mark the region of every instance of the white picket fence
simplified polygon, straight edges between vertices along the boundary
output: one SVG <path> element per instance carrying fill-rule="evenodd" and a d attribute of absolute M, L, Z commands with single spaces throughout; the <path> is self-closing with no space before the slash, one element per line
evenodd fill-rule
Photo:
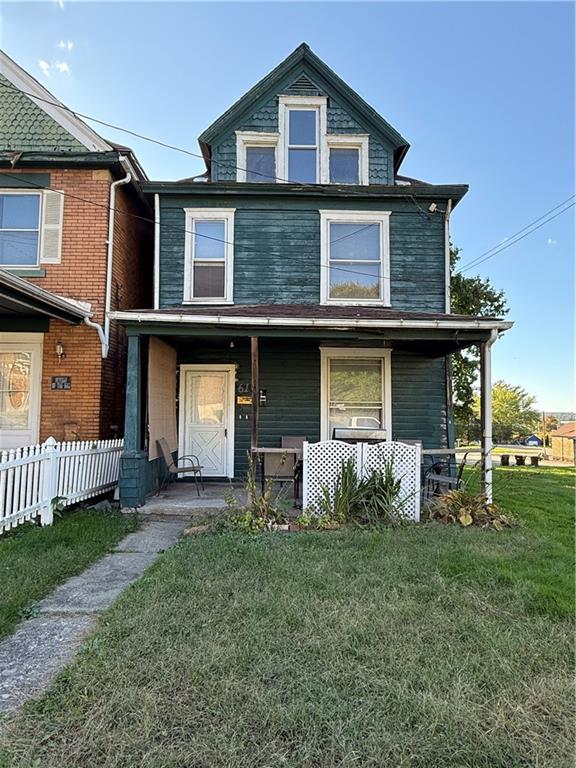
<path fill-rule="evenodd" d="M 123 439 L 92 441 L 58 442 L 51 437 L 41 445 L 31 446 L 0 452 L 0 534 L 31 519 L 39 518 L 42 525 L 50 525 L 53 521 L 53 504 L 57 499 L 64 507 L 111 490 L 118 482 L 120 459 L 123 448 Z"/>
<path fill-rule="evenodd" d="M 335 440 L 329 440 L 316 443 L 304 443 L 303 452 L 303 507 L 314 509 L 325 485 L 331 493 L 342 468 L 342 464 L 352 459 L 354 463 L 358 477 L 364 477 L 375 471 L 382 471 L 385 461 L 392 461 L 395 478 L 401 480 L 401 500 L 405 502 L 402 510 L 405 517 L 417 522 L 420 518 L 421 484 L 421 448 L 419 444 L 408 444 L 399 442 L 361 443 L 352 444 Z"/>

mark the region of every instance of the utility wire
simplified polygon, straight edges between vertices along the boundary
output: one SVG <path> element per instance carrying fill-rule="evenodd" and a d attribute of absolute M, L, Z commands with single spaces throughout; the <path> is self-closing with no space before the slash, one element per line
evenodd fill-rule
<path fill-rule="evenodd" d="M 517 237 L 512 235 L 513 239 L 502 244 L 502 246 L 496 250 L 492 249 L 492 253 L 488 252 L 483 257 L 478 257 L 458 272 L 463 273 L 492 258 L 532 234 L 543 226 L 572 208 L 576 205 L 576 200 L 561 210 L 547 218 L 536 226 Z"/>
<path fill-rule="evenodd" d="M 476 257 L 462 265 L 460 271 L 464 271 L 469 269 L 484 260 L 486 260 L 482 258 L 493 251 L 502 249 L 506 246 L 514 244 L 512 240 L 529 228 L 541 221 L 544 218 L 575 198 L 576 194 L 573 194 L 568 198 L 552 208 L 504 240 L 480 254 Z"/>
<path fill-rule="evenodd" d="M 51 191 L 66 197 L 117 213 L 150 223 L 157 224 L 153 218 L 121 210 L 103 203 L 98 203 L 83 197 L 48 186 L 43 186 L 24 178 L 19 174 L 12 174 L 5 172 L 0 175 L 8 176 L 26 183 L 34 189 Z M 206 239 L 237 247 L 238 243 L 208 235 L 203 234 L 184 228 L 160 222 L 160 229 L 164 228 Z M 328 269 L 335 269 L 341 272 L 358 275 L 365 277 L 373 277 L 364 272 L 320 263 L 320 267 Z M 330 241 L 330 245 L 352 236 L 377 224 L 377 222 L 372 222 L 352 232 Z M 270 251 L 261 251 L 243 250 L 249 255 L 270 256 Z M 390 281 L 390 276 L 373 276 L 374 280 L 383 281 Z M 373 260 L 375 264 L 380 262 Z"/>
<path fill-rule="evenodd" d="M 205 161 L 203 155 L 181 147 L 153 138 L 124 127 L 116 125 L 76 111 L 58 102 L 22 90 L 13 85 L 0 81 L 0 86 L 25 95 L 34 100 L 40 101 L 68 112 L 75 116 L 133 136 L 140 139 Z M 309 186 L 305 184 L 251 170 L 250 172 L 268 179 L 279 182 L 292 184 L 296 183 L 300 186 Z M 248 169 L 233 164 L 229 161 L 219 161 L 212 158 L 210 162 L 220 166 L 224 166 L 247 173 Z M 400 195 L 405 199 L 414 203 L 420 215 L 430 221 L 430 216 L 424 212 L 412 195 Z M 364 193 L 350 190 L 349 195 L 364 197 Z M 319 185 L 310 185 L 317 189 Z M 324 194 L 329 194 L 324 190 Z"/>

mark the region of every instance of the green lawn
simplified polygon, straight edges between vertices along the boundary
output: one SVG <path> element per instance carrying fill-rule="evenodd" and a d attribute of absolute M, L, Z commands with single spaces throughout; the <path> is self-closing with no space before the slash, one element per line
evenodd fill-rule
<path fill-rule="evenodd" d="M 77 660 L 58 678 L 50 693 L 5 725 L 2 737 L 4 767 L 113 768 L 368 768 L 573 768 L 573 589 L 572 522 L 575 473 L 565 469 L 514 469 L 495 472 L 497 498 L 524 521 L 523 527 L 501 532 L 429 524 L 382 530 L 260 535 L 208 534 L 186 539 L 159 559 L 113 606 Z"/>
<path fill-rule="evenodd" d="M 56 518 L 53 526 L 42 528 L 31 525 L 23 525 L 0 538 L 0 638 L 10 633 L 21 619 L 33 613 L 35 603 L 72 575 L 78 574 L 93 562 L 107 552 L 122 538 L 134 528 L 134 520 L 120 515 L 88 510 L 69 514 Z"/>

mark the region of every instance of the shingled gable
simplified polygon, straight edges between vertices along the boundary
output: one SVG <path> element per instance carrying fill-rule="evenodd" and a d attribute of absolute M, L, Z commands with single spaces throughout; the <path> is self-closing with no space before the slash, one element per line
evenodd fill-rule
<path fill-rule="evenodd" d="M 102 152 L 111 151 L 113 147 L 66 107 L 34 78 L 2 51 L 0 51 L 0 102 L 4 105 L 3 114 L 6 119 L 0 119 L 0 149 L 9 150 L 14 149 L 22 151 L 76 151 Z M 19 140 L 14 143 L 15 135 Z"/>
<path fill-rule="evenodd" d="M 302 43 L 285 59 L 246 93 L 204 131 L 198 139 L 207 168 L 210 169 L 211 157 L 211 147 L 219 137 L 251 115 L 263 103 L 273 95 L 284 90 L 291 93 L 313 94 L 330 90 L 348 109 L 394 148 L 394 168 L 397 172 L 410 146 L 402 136 L 313 52 L 306 43 Z"/>

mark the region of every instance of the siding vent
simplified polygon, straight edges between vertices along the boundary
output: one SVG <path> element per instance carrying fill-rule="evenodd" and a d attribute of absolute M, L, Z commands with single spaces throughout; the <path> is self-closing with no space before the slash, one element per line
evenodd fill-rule
<path fill-rule="evenodd" d="M 305 95 L 323 95 L 317 86 L 304 74 L 301 74 L 287 89 L 286 94 Z"/>

